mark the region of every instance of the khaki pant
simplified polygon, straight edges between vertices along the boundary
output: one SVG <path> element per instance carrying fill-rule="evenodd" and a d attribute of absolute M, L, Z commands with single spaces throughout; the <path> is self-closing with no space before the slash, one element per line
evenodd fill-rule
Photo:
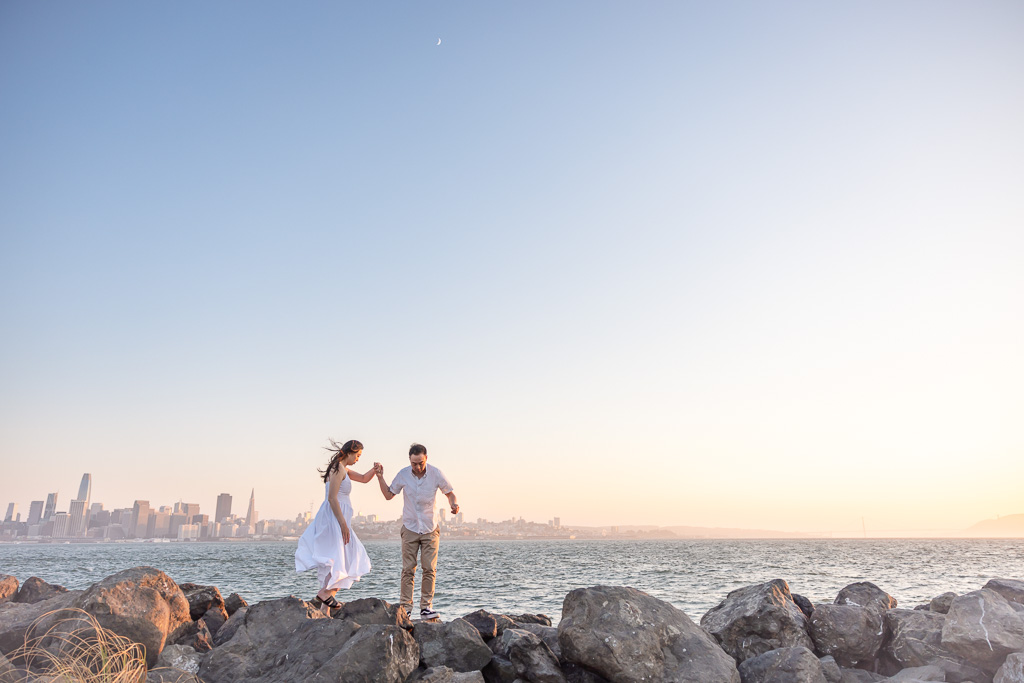
<path fill-rule="evenodd" d="M 417 534 L 403 526 L 401 530 L 403 564 L 401 581 L 400 604 L 405 607 L 408 613 L 412 616 L 412 608 L 417 556 L 419 554 L 422 567 L 422 575 L 420 605 L 420 609 L 431 609 L 434 594 L 437 560 L 439 544 L 439 528 L 435 528 L 431 533 Z"/>

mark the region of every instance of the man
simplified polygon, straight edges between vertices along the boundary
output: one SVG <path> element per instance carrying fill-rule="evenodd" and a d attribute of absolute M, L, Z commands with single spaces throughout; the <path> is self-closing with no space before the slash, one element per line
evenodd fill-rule
<path fill-rule="evenodd" d="M 403 493 L 402 562 L 400 603 L 411 616 L 418 554 L 422 569 L 420 607 L 420 618 L 426 620 L 436 619 L 440 615 L 432 609 L 440 533 L 435 504 L 436 493 L 438 489 L 448 498 L 452 514 L 457 514 L 460 509 L 452 487 L 441 470 L 427 464 L 427 449 L 419 444 L 412 444 L 409 451 L 410 466 L 398 472 L 390 486 L 385 483 L 382 466 L 376 466 L 378 482 L 385 499 L 390 500 L 399 493 Z"/>

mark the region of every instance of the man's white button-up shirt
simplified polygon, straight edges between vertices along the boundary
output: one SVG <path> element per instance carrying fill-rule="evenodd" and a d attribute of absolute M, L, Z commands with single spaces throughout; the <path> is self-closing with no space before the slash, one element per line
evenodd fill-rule
<path fill-rule="evenodd" d="M 432 533 L 438 525 L 435 503 L 437 489 L 446 495 L 454 489 L 441 470 L 427 463 L 424 477 L 420 478 L 414 475 L 411 467 L 406 467 L 397 473 L 390 486 L 390 491 L 394 494 L 403 493 L 403 523 L 406 528 L 417 534 Z"/>

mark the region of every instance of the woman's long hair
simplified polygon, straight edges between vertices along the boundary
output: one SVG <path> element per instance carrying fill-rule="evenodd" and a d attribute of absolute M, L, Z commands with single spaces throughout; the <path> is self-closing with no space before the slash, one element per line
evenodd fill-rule
<path fill-rule="evenodd" d="M 325 470 L 317 470 L 321 474 L 324 482 L 328 482 L 331 474 L 338 471 L 340 467 L 340 461 L 347 455 L 363 450 L 363 446 L 358 440 L 350 440 L 341 445 L 332 439 L 329 439 L 330 445 L 324 448 L 330 451 L 332 455 Z"/>

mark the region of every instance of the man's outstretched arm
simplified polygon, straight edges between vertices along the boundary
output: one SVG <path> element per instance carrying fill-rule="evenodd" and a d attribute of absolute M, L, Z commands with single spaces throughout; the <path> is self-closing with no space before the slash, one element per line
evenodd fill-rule
<path fill-rule="evenodd" d="M 382 493 L 386 500 L 391 500 L 395 495 L 390 489 L 383 477 L 383 467 L 375 467 L 377 479 Z"/>
<path fill-rule="evenodd" d="M 449 501 L 451 508 L 452 514 L 457 514 L 459 510 L 459 505 L 458 505 L 454 491 L 448 492 L 450 493 L 445 494 Z"/>

